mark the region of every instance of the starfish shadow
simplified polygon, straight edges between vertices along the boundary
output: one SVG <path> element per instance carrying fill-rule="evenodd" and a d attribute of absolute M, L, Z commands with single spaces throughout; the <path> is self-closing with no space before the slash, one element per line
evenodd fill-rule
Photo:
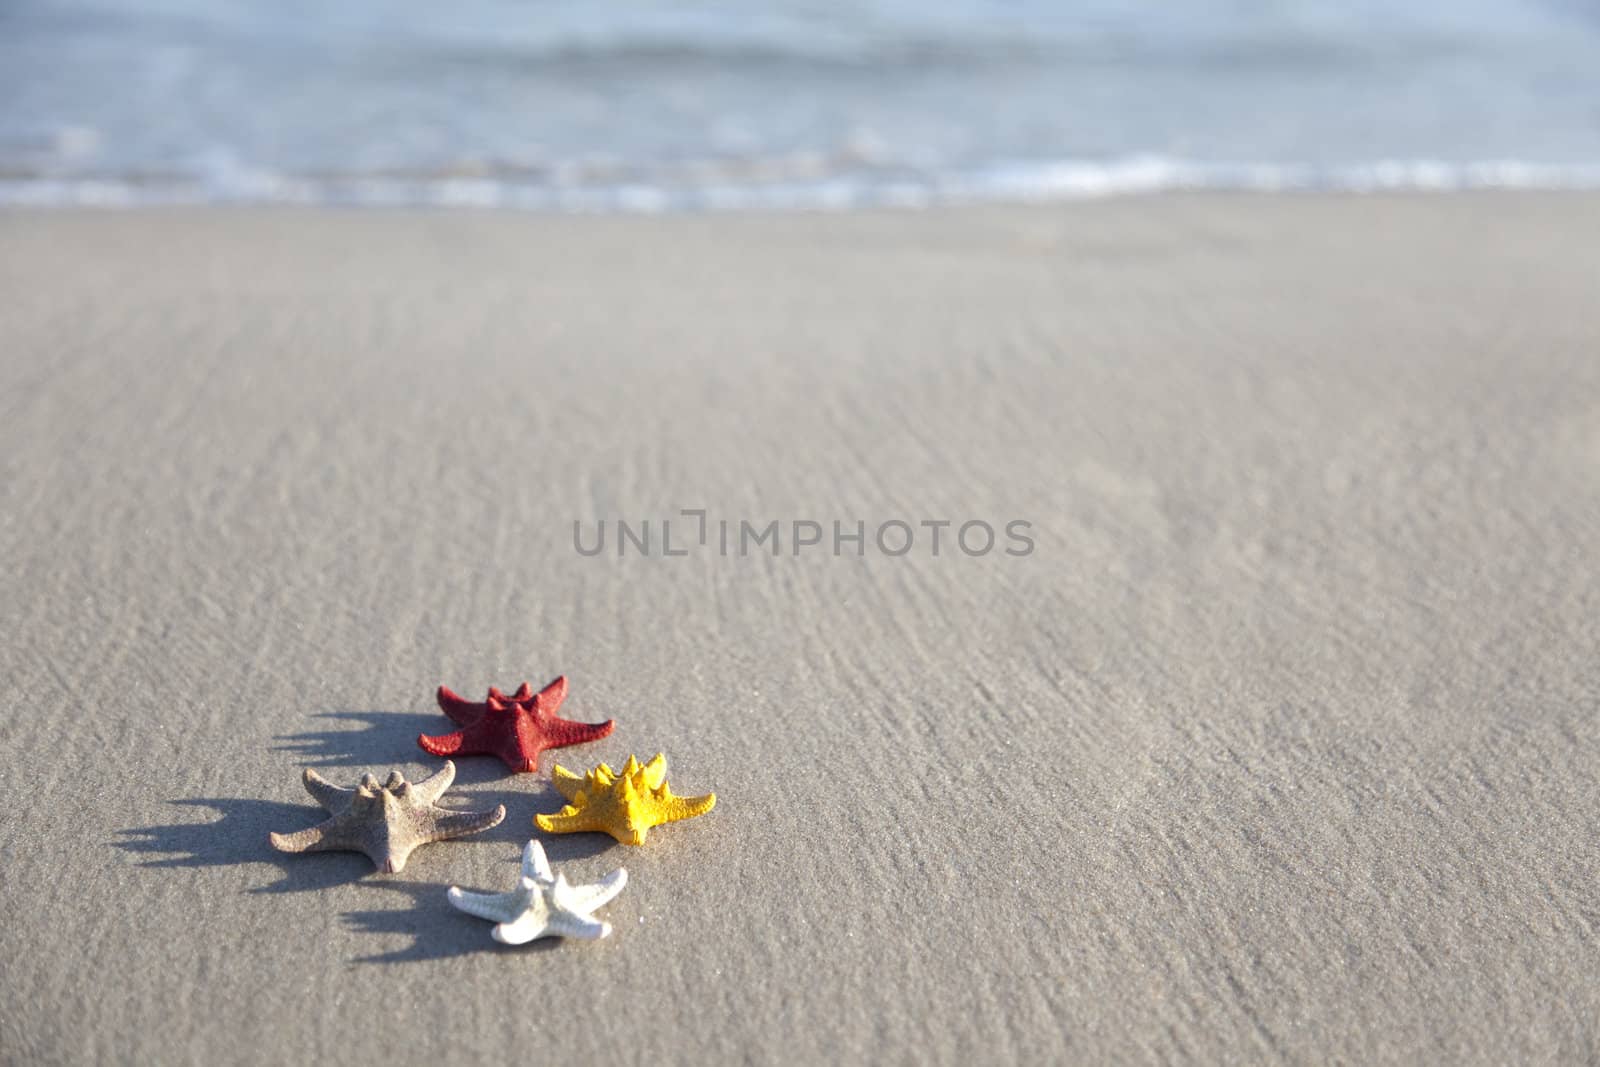
<path fill-rule="evenodd" d="M 305 856 L 282 853 L 273 848 L 267 839 L 270 831 L 293 831 L 315 824 L 319 813 L 313 806 L 232 797 L 170 800 L 173 805 L 208 808 L 220 813 L 220 818 L 206 822 L 179 823 L 121 830 L 122 837 L 111 844 L 127 852 L 150 857 L 138 865 L 156 868 L 198 868 L 264 862 L 278 867 L 282 875 L 280 881 L 250 890 L 255 893 L 275 893 L 319 890 L 354 881 L 373 870 L 371 861 L 360 854 L 327 852 Z"/>
<path fill-rule="evenodd" d="M 419 734 L 444 735 L 457 727 L 440 713 L 409 713 L 371 710 L 320 713 L 313 718 L 344 723 L 361 723 L 364 727 L 310 731 L 275 736 L 274 751 L 292 753 L 304 767 L 357 767 L 379 772 L 411 764 L 436 768 L 442 760 L 424 751 L 416 742 Z M 452 757 L 457 767 L 456 787 L 476 785 L 491 781 L 525 781 L 546 783 L 552 767 L 566 754 L 567 762 L 585 763 L 588 744 L 546 750 L 539 758 L 539 771 L 535 774 L 512 773 L 498 757 L 487 755 L 459 755 Z"/>
<path fill-rule="evenodd" d="M 375 964 L 440 960 L 484 952 L 519 953 L 550 951 L 560 947 L 560 939 L 544 939 L 522 946 L 507 946 L 491 939 L 489 923 L 459 911 L 448 903 L 445 883 L 386 882 L 373 884 L 375 888 L 407 894 L 412 900 L 411 908 L 395 910 L 367 910 L 347 912 L 340 917 L 355 932 L 379 935 L 408 935 L 413 939 L 407 947 L 352 959 L 352 963 Z"/>
<path fill-rule="evenodd" d="M 566 834 L 549 834 L 530 826 L 530 832 L 522 840 L 523 845 L 529 838 L 537 838 L 544 849 L 550 863 L 558 869 L 566 863 L 587 859 L 608 853 L 614 861 L 614 867 L 626 867 L 629 849 L 619 844 L 607 834 L 590 832 Z M 520 854 L 515 861 L 520 864 Z"/>
<path fill-rule="evenodd" d="M 507 864 L 520 865 L 522 849 L 530 839 L 539 839 L 553 865 L 588 858 L 611 851 L 617 852 L 620 866 L 628 850 L 605 833 L 552 834 L 538 828 L 533 819 L 535 814 L 556 812 L 568 803 L 548 780 L 532 775 L 506 775 L 496 760 L 492 766 L 484 764 L 458 772 L 456 786 L 466 784 L 469 788 L 458 793 L 454 788 L 441 801 L 441 805 L 457 810 L 471 808 L 480 810 L 503 804 L 508 814 L 496 827 L 460 840 L 469 843 L 512 843 L 517 851 L 508 854 Z M 471 789 L 480 776 L 501 785 L 498 789 Z M 507 788 L 518 784 L 525 788 Z"/>
<path fill-rule="evenodd" d="M 445 716 L 436 712 L 427 714 L 370 710 L 319 713 L 314 718 L 342 723 L 361 723 L 364 727 L 309 731 L 275 737 L 282 743 L 274 750 L 292 752 L 310 766 L 362 765 L 369 766 L 386 761 L 390 763 L 437 761 L 419 748 L 416 738 L 421 733 L 445 733 L 455 728 Z"/>

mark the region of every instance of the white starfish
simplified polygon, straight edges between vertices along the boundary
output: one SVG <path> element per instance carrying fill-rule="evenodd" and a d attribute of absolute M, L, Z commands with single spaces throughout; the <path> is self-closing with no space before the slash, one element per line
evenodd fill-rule
<path fill-rule="evenodd" d="M 594 918 L 592 913 L 618 895 L 627 882 L 626 870 L 619 868 L 593 885 L 574 886 L 552 871 L 541 844 L 531 839 L 524 850 L 519 887 L 503 894 L 470 893 L 452 885 L 447 892 L 448 899 L 457 909 L 496 923 L 491 936 L 504 944 L 519 945 L 548 935 L 596 940 L 612 933 L 610 924 Z"/>

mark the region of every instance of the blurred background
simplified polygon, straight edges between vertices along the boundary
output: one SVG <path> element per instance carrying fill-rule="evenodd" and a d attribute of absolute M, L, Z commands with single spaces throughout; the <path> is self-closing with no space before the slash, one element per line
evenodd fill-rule
<path fill-rule="evenodd" d="M 502 204 L 566 210 L 813 206 L 1041 198 L 1172 187 L 1325 188 L 1600 185 L 1600 5 L 1572 0 L 1344 0 L 1197 0 L 1193 2 L 894 0 L 661 3 L 362 0 L 243 3 L 236 0 L 2 0 L 0 21 L 0 203 L 246 201 Z"/>

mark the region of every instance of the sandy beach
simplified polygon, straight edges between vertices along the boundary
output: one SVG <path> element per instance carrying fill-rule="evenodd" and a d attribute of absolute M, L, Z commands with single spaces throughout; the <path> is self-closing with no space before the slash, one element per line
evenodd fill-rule
<path fill-rule="evenodd" d="M 1047 1062 L 1568 1063 L 1600 1059 L 1600 194 L 1169 195 L 1039 207 L 649 218 L 245 208 L 0 213 L 0 747 L 0 1059 L 10 1063 L 562 1062 L 575 1063 Z M 614 735 L 512 776 L 492 758 L 461 759 L 454 804 L 508 809 L 493 831 L 423 848 L 393 877 L 353 854 L 279 855 L 266 838 L 319 820 L 299 781 L 307 765 L 336 780 L 437 768 L 414 737 L 450 728 L 432 701 L 439 683 L 468 694 L 569 677 L 566 716 L 618 721 Z M 559 807 L 547 770 L 663 751 L 677 792 L 717 792 L 717 809 L 627 849 L 600 835 L 538 836 L 574 881 L 628 868 L 606 941 L 505 948 L 445 901 L 445 888 L 509 889 L 535 814 Z M 779 551 L 721 552 L 715 534 L 662 555 L 661 519 L 687 535 L 685 509 L 779 533 Z M 579 552 L 600 522 L 652 523 L 654 552 Z M 993 550 L 970 554 L 949 539 L 970 521 L 999 531 Z M 874 534 L 897 520 L 915 535 L 904 555 L 884 551 Z M 1032 551 L 1007 554 L 1009 522 L 1027 522 Z M 832 523 L 866 536 L 834 553 Z M 825 531 L 796 555 L 796 521 Z"/>

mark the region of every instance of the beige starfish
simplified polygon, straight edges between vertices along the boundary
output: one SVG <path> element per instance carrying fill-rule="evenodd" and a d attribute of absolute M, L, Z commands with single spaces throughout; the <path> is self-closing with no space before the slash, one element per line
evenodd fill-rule
<path fill-rule="evenodd" d="M 283 852 L 344 850 L 364 852 L 386 874 L 402 870 L 412 850 L 424 844 L 479 832 L 500 824 L 506 813 L 502 804 L 487 812 L 451 811 L 434 804 L 454 780 L 455 764 L 447 760 L 443 767 L 425 780 L 411 784 L 397 770 L 381 785 L 371 773 L 363 775 L 356 789 L 335 786 L 309 768 L 304 773 L 304 787 L 333 817 L 310 829 L 288 834 L 270 833 L 271 845 Z"/>

